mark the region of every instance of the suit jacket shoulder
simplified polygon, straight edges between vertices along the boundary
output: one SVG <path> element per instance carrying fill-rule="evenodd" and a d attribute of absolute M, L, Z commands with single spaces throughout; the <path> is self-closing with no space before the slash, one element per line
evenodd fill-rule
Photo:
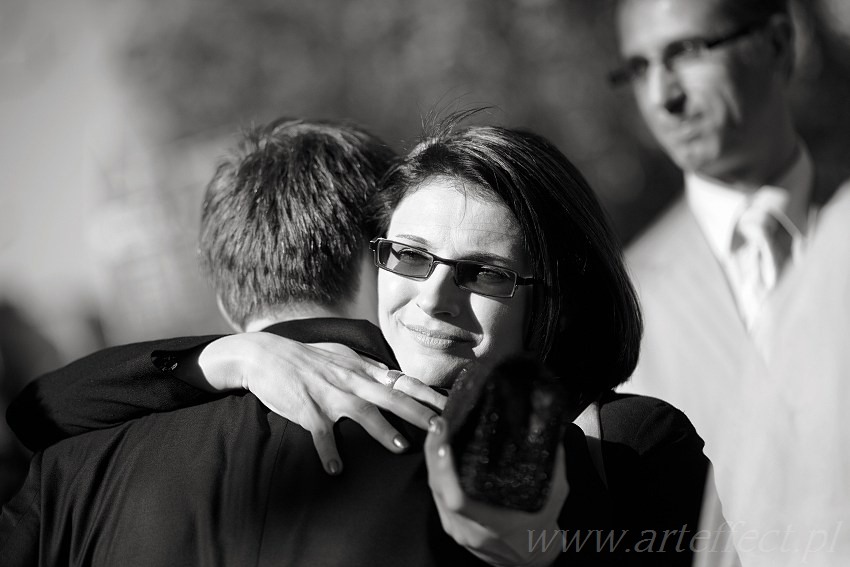
<path fill-rule="evenodd" d="M 689 567 L 692 559 L 690 543 L 695 537 L 710 463 L 702 451 L 703 444 L 687 417 L 680 411 L 664 401 L 651 397 L 608 393 L 600 402 L 601 444 L 607 488 L 590 502 L 577 502 L 585 505 L 580 514 L 575 514 L 579 521 L 562 525 L 567 528 L 580 528 L 578 533 L 597 526 L 612 529 L 619 541 L 616 553 L 596 557 L 591 564 L 655 565 L 661 556 L 665 565 Z M 576 496 L 580 499 L 587 486 L 594 484 L 582 478 L 580 484 L 574 482 L 568 456 L 568 479 L 578 494 L 569 493 L 568 506 Z M 599 506 L 608 506 L 607 517 L 593 517 Z M 637 549 L 652 550 L 652 553 L 625 553 Z"/>
<path fill-rule="evenodd" d="M 623 443 L 640 455 L 674 444 L 686 444 L 690 450 L 702 451 L 703 442 L 691 422 L 683 412 L 663 400 L 648 396 L 624 394 L 609 394 L 603 401 L 600 411 L 604 440 L 613 443 Z"/>
<path fill-rule="evenodd" d="M 203 391 L 165 373 L 151 362 L 151 353 L 157 350 L 189 350 L 205 345 L 222 335 L 174 338 L 111 347 L 92 354 L 44 375 L 29 384 L 9 406 L 6 417 L 11 429 L 30 450 L 38 451 L 62 439 L 89 431 L 112 426 L 150 413 L 194 405 L 217 399 L 219 395 Z"/>
<path fill-rule="evenodd" d="M 683 196 L 680 196 L 626 248 L 626 255 L 630 268 L 638 271 L 655 266 L 660 263 L 667 264 L 673 259 L 679 258 L 692 247 L 694 238 L 701 238 L 701 233 L 695 219 L 689 209 Z"/>

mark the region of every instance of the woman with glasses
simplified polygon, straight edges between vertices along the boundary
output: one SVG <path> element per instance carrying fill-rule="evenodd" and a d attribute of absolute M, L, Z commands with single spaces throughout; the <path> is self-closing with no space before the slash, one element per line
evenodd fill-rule
<path fill-rule="evenodd" d="M 549 141 L 530 133 L 499 128 L 475 127 L 428 138 L 411 151 L 385 180 L 379 210 L 387 220 L 385 236 L 372 241 L 378 275 L 380 325 L 403 370 L 430 385 L 448 386 L 465 365 L 531 350 L 555 372 L 586 407 L 577 421 L 584 431 L 601 483 L 607 483 L 609 501 L 594 503 L 598 524 L 580 512 L 583 484 L 567 464 L 571 492 L 557 525 L 561 528 L 617 527 L 637 530 L 625 540 L 632 544 L 640 530 L 694 528 L 697 524 L 707 462 L 701 451 L 702 442 L 681 412 L 657 400 L 616 395 L 611 390 L 629 377 L 637 361 L 642 324 L 636 295 L 623 266 L 618 245 L 598 201 L 578 170 Z M 456 477 L 433 452 L 442 441 L 432 431 L 426 446 L 432 485 L 445 528 L 461 542 L 468 538 L 489 550 L 488 541 L 464 515 L 470 503 L 457 491 Z M 685 534 L 680 554 L 665 553 L 666 562 L 688 564 L 690 534 Z M 473 507 L 472 514 L 485 525 L 494 512 Z M 660 539 L 654 542 L 655 550 L 675 551 L 671 540 L 662 545 Z M 522 531 L 527 550 L 529 534 Z M 652 554 L 640 558 L 651 562 Z"/>

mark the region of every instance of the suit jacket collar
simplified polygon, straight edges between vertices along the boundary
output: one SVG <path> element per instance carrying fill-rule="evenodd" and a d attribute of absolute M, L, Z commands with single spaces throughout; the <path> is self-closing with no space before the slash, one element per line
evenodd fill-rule
<path fill-rule="evenodd" d="M 651 310 L 689 319 L 695 330 L 705 325 L 717 325 L 721 328 L 734 329 L 737 322 L 743 334 L 744 329 L 737 312 L 737 308 L 722 267 L 710 247 L 684 196 L 680 196 L 670 207 L 627 252 L 630 267 L 635 275 L 639 293 L 646 309 L 645 314 L 648 321 L 659 315 Z"/>
<path fill-rule="evenodd" d="M 685 173 L 685 191 L 688 204 L 714 254 L 725 263 L 731 256 L 731 246 L 733 233 L 738 220 L 745 209 L 754 201 L 772 202 L 778 215 L 785 219 L 783 224 L 795 240 L 795 246 L 802 246 L 800 236 L 807 233 L 810 214 L 810 205 L 814 176 L 812 160 L 806 147 L 801 144 L 798 154 L 783 174 L 776 180 L 750 192 L 743 191 L 717 180 L 694 173 Z"/>
<path fill-rule="evenodd" d="M 391 368 L 399 368 L 398 363 L 391 348 L 384 338 L 379 328 L 366 320 L 361 320 L 337 318 L 309 318 L 291 320 L 274 324 L 267 327 L 263 331 L 286 337 L 303 343 L 334 342 L 345 345 L 358 353 L 387 364 Z"/>

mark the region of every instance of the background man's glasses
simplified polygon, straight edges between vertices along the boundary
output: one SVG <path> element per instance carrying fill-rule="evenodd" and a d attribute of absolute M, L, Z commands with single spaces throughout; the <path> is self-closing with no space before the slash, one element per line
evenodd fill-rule
<path fill-rule="evenodd" d="M 679 40 L 671 43 L 663 49 L 659 62 L 668 70 L 677 70 L 679 65 L 700 60 L 707 55 L 710 51 L 751 34 L 765 26 L 765 22 L 759 22 L 735 30 L 719 37 L 709 38 L 696 37 Z M 641 55 L 627 59 L 621 67 L 609 73 L 608 78 L 612 86 L 617 87 L 629 84 L 639 83 L 645 79 L 649 67 L 652 62 Z"/>
<path fill-rule="evenodd" d="M 432 273 L 436 264 L 445 264 L 453 268 L 454 283 L 460 288 L 484 296 L 502 298 L 512 298 L 518 286 L 539 283 L 539 279 L 520 277 L 517 272 L 509 269 L 468 260 L 453 260 L 441 258 L 422 249 L 410 245 L 376 237 L 370 243 L 370 248 L 374 255 L 375 266 L 406 278 L 417 280 L 426 280 Z"/>

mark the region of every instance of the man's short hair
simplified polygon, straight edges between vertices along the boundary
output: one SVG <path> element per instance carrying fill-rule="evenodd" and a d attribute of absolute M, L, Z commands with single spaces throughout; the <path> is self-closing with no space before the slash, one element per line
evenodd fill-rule
<path fill-rule="evenodd" d="M 732 21 L 746 25 L 762 22 L 766 22 L 771 16 L 778 14 L 782 14 L 790 17 L 790 9 L 789 0 L 716 0 L 718 5 Z M 621 5 L 631 0 L 617 0 L 616 5 Z"/>
<path fill-rule="evenodd" d="M 743 24 L 749 24 L 765 22 L 772 16 L 778 14 L 782 14 L 790 16 L 789 0 L 722 0 L 720 3 L 723 9 L 731 20 Z"/>
<path fill-rule="evenodd" d="M 248 319 L 266 314 L 272 306 L 303 302 L 332 306 L 353 298 L 358 288 L 361 252 L 378 230 L 368 215 L 368 205 L 376 191 L 378 182 L 395 157 L 394 152 L 379 139 L 359 127 L 347 124 L 293 119 L 279 119 L 271 123 L 248 131 L 239 145 L 220 165 L 207 187 L 202 213 L 199 251 L 201 263 L 211 280 L 223 307 L 234 323 L 243 327 Z"/>

